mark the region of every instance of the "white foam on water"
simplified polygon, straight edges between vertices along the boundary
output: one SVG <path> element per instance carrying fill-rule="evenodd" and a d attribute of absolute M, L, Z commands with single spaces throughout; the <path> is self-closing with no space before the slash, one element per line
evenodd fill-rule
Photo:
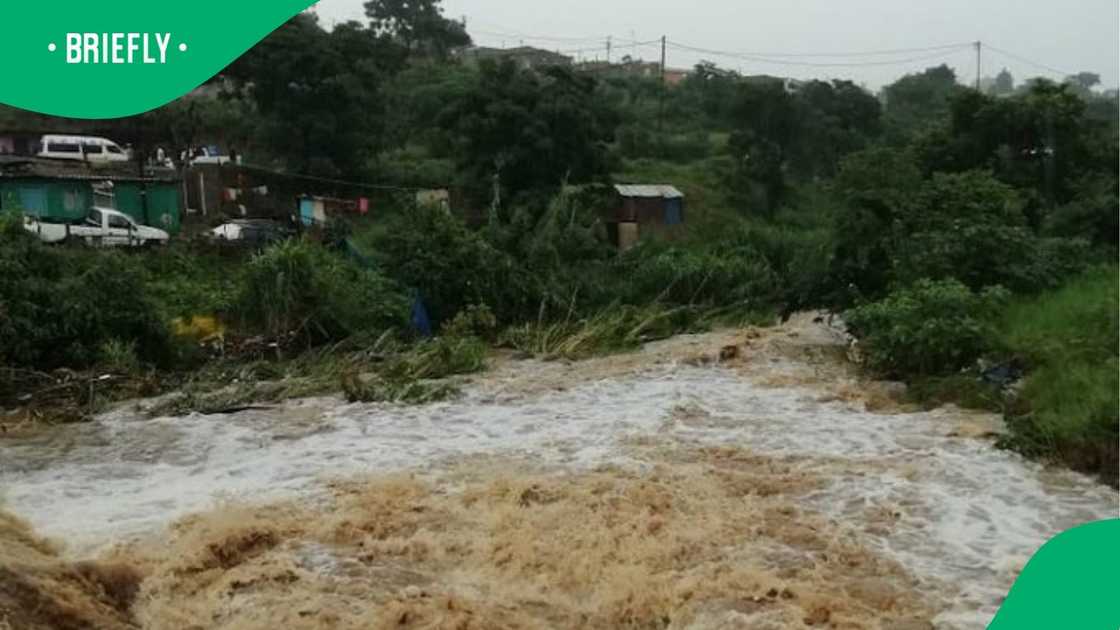
<path fill-rule="evenodd" d="M 449 459 L 480 454 L 525 456 L 544 465 L 579 468 L 627 460 L 627 439 L 655 434 L 698 444 L 736 446 L 764 455 L 808 457 L 806 465 L 828 475 L 829 483 L 804 499 L 809 507 L 859 535 L 860 542 L 894 557 L 923 583 L 953 595 L 937 620 L 939 627 L 980 627 L 989 621 L 1023 564 L 1046 539 L 1077 524 L 1118 516 L 1116 493 L 1072 472 L 1050 471 L 980 440 L 946 437 L 956 420 L 952 410 L 904 414 L 874 414 L 843 402 L 820 402 L 820 391 L 802 387 L 763 387 L 730 370 L 670 364 L 631 374 L 531 396 L 493 394 L 476 388 L 457 400 L 415 407 L 345 403 L 333 398 L 298 400 L 275 410 L 255 410 L 226 415 L 147 419 L 133 411 L 117 410 L 71 432 L 64 444 L 12 443 L 0 445 L 0 485 L 9 508 L 27 518 L 41 533 L 67 542 L 72 550 L 86 552 L 104 544 L 155 531 L 181 515 L 205 509 L 221 498 L 265 500 L 318 492 L 325 478 L 439 466 Z M 898 515 L 888 531 L 865 531 L 869 510 Z M 704 413 L 704 422 L 678 422 L 674 410 L 683 407 Z M 528 361 L 517 369 L 544 369 Z"/>

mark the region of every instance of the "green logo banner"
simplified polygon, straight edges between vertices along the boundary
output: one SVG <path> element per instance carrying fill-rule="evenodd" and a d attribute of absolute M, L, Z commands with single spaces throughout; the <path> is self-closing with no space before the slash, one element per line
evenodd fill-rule
<path fill-rule="evenodd" d="M 1032 557 L 1020 575 L 994 620 L 989 626 L 989 630 L 1075 629 L 1080 630 L 1117 630 L 1120 626 L 1120 520 L 1108 520 L 1088 524 L 1066 531 L 1048 542 Z"/>
<path fill-rule="evenodd" d="M 288 19 L 314 3 L 307 0 L 197 0 L 174 2 L 151 0 L 39 0 L 35 2 L 6 2 L 2 10 L 5 28 L 0 40 L 0 77 L 0 103 L 50 115 L 80 118 L 114 118 L 142 113 L 165 104 L 191 91 L 217 73 Z"/>

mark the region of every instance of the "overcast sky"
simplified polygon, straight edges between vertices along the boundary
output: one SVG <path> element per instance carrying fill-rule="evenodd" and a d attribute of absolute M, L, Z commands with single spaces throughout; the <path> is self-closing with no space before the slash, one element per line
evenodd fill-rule
<path fill-rule="evenodd" d="M 814 55 L 920 49 L 980 41 L 1024 59 L 1016 59 L 986 48 L 982 56 L 983 75 L 993 76 L 1006 66 L 1018 82 L 1030 76 L 1061 77 L 1030 62 L 1067 74 L 1084 70 L 1100 73 L 1105 87 L 1115 87 L 1120 81 L 1120 4 L 1117 0 L 855 0 L 687 0 L 652 3 L 646 0 L 443 0 L 447 17 L 466 17 L 469 31 L 477 44 L 508 47 L 523 44 L 567 52 L 579 58 L 606 58 L 606 36 L 613 35 L 612 60 L 628 54 L 654 61 L 660 56 L 659 44 L 632 46 L 629 41 L 645 42 L 666 35 L 671 42 L 735 55 L 721 56 L 669 47 L 668 66 L 687 68 L 704 58 L 747 74 L 768 74 L 798 78 L 849 78 L 874 89 L 906 73 L 944 62 L 953 66 L 964 83 L 975 81 L 975 50 L 967 47 L 848 57 Z M 316 10 L 325 24 L 363 17 L 362 0 L 321 0 Z M 795 65 L 805 63 L 830 64 L 851 62 L 884 64 L 849 67 Z M 769 61 L 747 58 L 742 52 L 771 57 Z"/>

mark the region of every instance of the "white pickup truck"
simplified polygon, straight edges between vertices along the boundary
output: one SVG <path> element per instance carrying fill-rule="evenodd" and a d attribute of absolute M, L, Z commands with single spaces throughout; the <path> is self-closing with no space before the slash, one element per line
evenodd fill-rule
<path fill-rule="evenodd" d="M 76 240 L 94 246 L 134 247 L 166 244 L 169 239 L 169 234 L 163 230 L 137 224 L 131 217 L 112 209 L 93 207 L 83 223 L 74 224 L 42 222 L 31 217 L 25 217 L 24 222 L 25 229 L 37 235 L 45 243 L 57 243 Z"/>

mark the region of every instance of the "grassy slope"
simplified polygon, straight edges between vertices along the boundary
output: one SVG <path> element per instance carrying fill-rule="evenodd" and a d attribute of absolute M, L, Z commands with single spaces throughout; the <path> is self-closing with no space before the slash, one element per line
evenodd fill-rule
<path fill-rule="evenodd" d="M 697 227 L 725 225 L 737 221 L 740 216 L 729 199 L 726 190 L 726 183 L 720 173 L 720 157 L 688 163 L 679 163 L 653 159 L 626 160 L 621 171 L 612 175 L 617 182 L 674 185 L 685 195 L 685 208 L 686 224 Z"/>
<path fill-rule="evenodd" d="M 1031 370 L 1017 401 L 1007 412 L 1011 434 L 1007 444 L 1027 454 L 1060 460 L 1077 469 L 1097 474 L 1113 485 L 1117 485 L 1119 408 L 1118 393 L 1118 352 L 1120 320 L 1118 298 L 1118 269 L 1114 266 L 1091 271 L 1058 290 L 1012 305 L 1003 323 L 1003 341 L 1011 351 L 1027 360 Z"/>

